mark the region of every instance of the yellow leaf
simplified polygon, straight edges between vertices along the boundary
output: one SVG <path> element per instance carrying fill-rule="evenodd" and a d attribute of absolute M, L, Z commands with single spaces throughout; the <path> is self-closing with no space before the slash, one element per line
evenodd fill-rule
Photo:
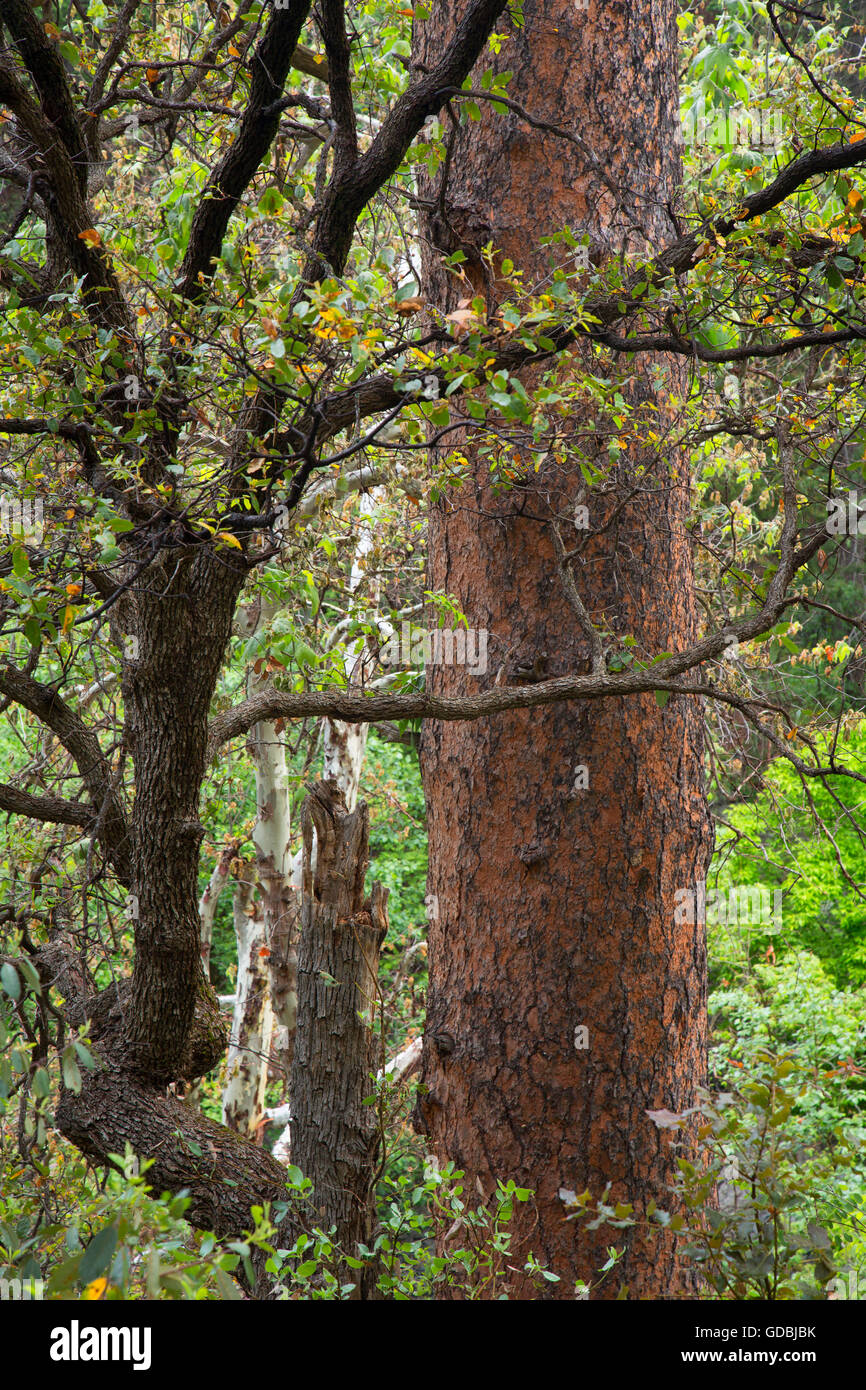
<path fill-rule="evenodd" d="M 97 1301 L 101 1300 L 108 1286 L 108 1280 L 104 1277 L 100 1277 L 88 1284 L 82 1294 L 82 1300 Z"/>
<path fill-rule="evenodd" d="M 241 57 L 240 53 L 236 46 L 232 42 L 228 46 L 227 50 L 229 54 L 234 57 Z"/>
<path fill-rule="evenodd" d="M 99 232 L 92 228 L 88 228 L 78 234 L 78 238 L 84 241 L 90 246 L 95 247 L 101 244 L 101 237 Z"/>
<path fill-rule="evenodd" d="M 222 532 L 218 532 L 215 538 L 232 547 L 241 550 L 242 547 L 238 539 L 230 533 Z"/>

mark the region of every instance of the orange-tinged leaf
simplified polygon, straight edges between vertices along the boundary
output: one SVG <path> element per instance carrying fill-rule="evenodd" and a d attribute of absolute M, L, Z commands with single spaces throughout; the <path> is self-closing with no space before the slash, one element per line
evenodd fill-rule
<path fill-rule="evenodd" d="M 861 130 L 854 133 L 850 138 L 849 143 L 856 143 L 866 138 L 866 130 Z"/>
<path fill-rule="evenodd" d="M 450 314 L 446 315 L 446 320 L 454 324 L 457 332 L 458 336 L 464 332 L 468 332 L 471 326 L 477 326 L 480 322 L 479 318 L 471 309 L 463 308 L 459 308 Z"/>
<path fill-rule="evenodd" d="M 101 244 L 101 237 L 99 232 L 93 228 L 88 228 L 78 234 L 78 238 L 84 241 L 90 246 L 95 247 Z"/>
<path fill-rule="evenodd" d="M 215 539 L 222 541 L 225 544 L 238 549 L 242 549 L 241 543 L 234 534 L 223 532 L 217 532 Z"/>
<path fill-rule="evenodd" d="M 410 297 L 393 304 L 394 311 L 399 315 L 404 316 L 409 316 L 423 309 L 425 303 L 422 299 L 415 297 Z"/>
<path fill-rule="evenodd" d="M 234 43 L 230 43 L 227 48 L 227 52 L 234 57 L 239 57 L 241 56 L 240 52 Z"/>
<path fill-rule="evenodd" d="M 148 83 L 152 84 L 158 81 L 160 74 L 159 68 L 153 67 L 148 67 L 146 70 L 146 76 Z"/>

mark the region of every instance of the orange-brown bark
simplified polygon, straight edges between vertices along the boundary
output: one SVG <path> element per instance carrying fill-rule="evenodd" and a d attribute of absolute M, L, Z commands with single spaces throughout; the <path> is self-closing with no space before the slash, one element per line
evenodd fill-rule
<path fill-rule="evenodd" d="M 621 1270 L 595 1295 L 661 1298 L 687 1294 L 692 1286 L 670 1240 L 647 1242 L 640 1232 L 584 1231 L 566 1220 L 559 1189 L 603 1191 L 641 1207 L 652 1197 L 666 1205 L 674 1168 L 669 1146 L 644 1111 L 688 1106 L 705 1071 L 705 951 L 702 928 L 674 924 L 674 892 L 701 877 L 711 848 L 702 782 L 700 708 L 678 697 L 662 708 L 649 696 L 551 706 L 464 723 L 425 723 L 422 748 L 431 855 L 430 991 L 419 1120 L 437 1157 L 466 1169 L 468 1195 L 510 1176 L 537 1191 L 535 1209 L 519 1218 L 513 1264 L 519 1269 L 530 1251 L 563 1279 L 541 1296 L 573 1298 L 575 1277 L 595 1281 L 610 1243 L 628 1248 Z M 464 268 L 493 311 L 498 288 L 486 279 L 478 252 L 490 240 L 537 285 L 550 269 L 540 238 L 564 225 L 591 234 L 594 257 L 668 241 L 679 172 L 675 10 L 672 0 L 577 7 L 569 0 L 526 0 L 525 23 L 486 64 L 515 71 L 508 94 L 539 118 L 574 131 L 593 149 L 607 182 L 570 142 L 531 129 L 515 114 L 491 114 L 460 129 L 443 196 L 437 178 L 427 184 L 425 292 L 447 311 L 467 292 L 443 269 L 439 251 L 465 250 Z M 545 465 L 526 487 L 495 495 L 489 484 L 489 458 L 476 458 L 472 481 L 431 510 L 428 587 L 454 593 L 473 627 L 489 629 L 492 658 L 486 678 L 477 681 L 458 667 L 436 666 L 428 673 L 428 689 L 455 695 L 493 683 L 500 660 L 529 667 L 544 652 L 549 676 L 590 670 L 590 644 L 558 574 L 549 522 L 557 517 L 568 547 L 581 539 L 567 523 L 585 481 L 573 458 Z M 685 460 L 676 453 L 660 461 L 632 447 L 611 473 L 607 489 L 588 490 L 589 537 L 572 570 L 580 599 L 593 621 L 650 653 L 675 650 L 696 636 Z M 660 377 L 636 363 L 629 391 L 632 402 L 650 401 L 663 411 L 683 385 L 680 367 L 666 361 Z M 428 65 L 455 23 L 455 6 L 444 2 L 416 31 L 416 59 Z M 530 1296 L 530 1286 L 517 1275 L 513 1296 Z"/>

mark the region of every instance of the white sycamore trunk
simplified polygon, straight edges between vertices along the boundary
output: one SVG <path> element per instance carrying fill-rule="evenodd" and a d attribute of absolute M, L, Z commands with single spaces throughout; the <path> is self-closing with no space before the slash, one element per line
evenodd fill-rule
<path fill-rule="evenodd" d="M 254 913 L 250 908 L 254 888 L 251 882 L 236 894 L 234 915 L 238 966 L 231 1038 L 223 1098 L 223 1121 L 238 1132 L 258 1136 L 262 1122 L 272 1046 L 276 1038 L 277 1061 L 287 1078 L 289 1058 L 281 1053 L 280 1039 L 284 1034 L 284 993 L 272 988 L 275 958 L 278 964 L 277 976 L 284 980 L 291 963 L 284 960 L 295 911 L 290 879 L 290 805 L 287 767 L 283 742 L 272 723 L 266 720 L 253 727 L 247 744 L 255 770 L 257 819 L 253 833 L 260 900 Z M 271 615 L 259 602 L 245 610 L 238 623 L 245 636 L 251 636 Z"/>
<path fill-rule="evenodd" d="M 238 880 L 234 895 L 233 912 L 238 954 L 238 975 L 223 1095 L 223 1124 L 248 1137 L 257 1138 L 263 1117 L 273 1025 L 273 1016 L 268 993 L 268 974 L 266 957 L 262 955 L 264 937 L 262 930 L 263 915 L 260 905 L 253 902 L 253 883 L 251 879 Z"/>

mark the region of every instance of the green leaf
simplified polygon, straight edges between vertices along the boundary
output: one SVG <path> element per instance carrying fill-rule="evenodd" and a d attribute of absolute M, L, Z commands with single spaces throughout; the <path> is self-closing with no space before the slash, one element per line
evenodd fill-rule
<path fill-rule="evenodd" d="M 81 1087 L 81 1075 L 73 1048 L 66 1048 L 62 1056 L 62 1068 L 63 1082 L 66 1088 L 76 1094 L 80 1093 Z"/>
<path fill-rule="evenodd" d="M 25 958 L 21 958 L 18 963 L 17 968 L 24 977 L 25 981 L 36 994 L 41 993 L 41 982 L 37 971 L 32 962 Z"/>
<path fill-rule="evenodd" d="M 88 1070 L 96 1070 L 99 1065 L 88 1048 L 79 1041 L 75 1041 L 73 1045 L 79 1060 Z"/>
<path fill-rule="evenodd" d="M 99 1277 L 107 1276 L 118 1241 L 118 1232 L 115 1225 L 106 1226 L 94 1236 L 87 1246 L 81 1258 L 78 1270 L 79 1281 L 86 1284 Z"/>
<path fill-rule="evenodd" d="M 240 1289 L 233 1279 L 223 1270 L 218 1267 L 214 1271 L 216 1284 L 222 1299 L 226 1301 L 242 1301 L 243 1295 Z"/>
<path fill-rule="evenodd" d="M 258 211 L 264 216 L 272 216 L 279 213 L 282 210 L 285 200 L 281 193 L 274 187 L 269 187 L 262 195 L 258 202 Z"/>
<path fill-rule="evenodd" d="M 655 690 L 655 696 L 657 704 L 660 709 L 664 709 L 670 698 L 670 692 L 667 691 Z"/>
<path fill-rule="evenodd" d="M 21 991 L 21 981 L 18 972 L 11 964 L 7 962 L 0 969 L 0 978 L 3 988 L 10 998 L 16 1001 L 20 999 Z"/>

